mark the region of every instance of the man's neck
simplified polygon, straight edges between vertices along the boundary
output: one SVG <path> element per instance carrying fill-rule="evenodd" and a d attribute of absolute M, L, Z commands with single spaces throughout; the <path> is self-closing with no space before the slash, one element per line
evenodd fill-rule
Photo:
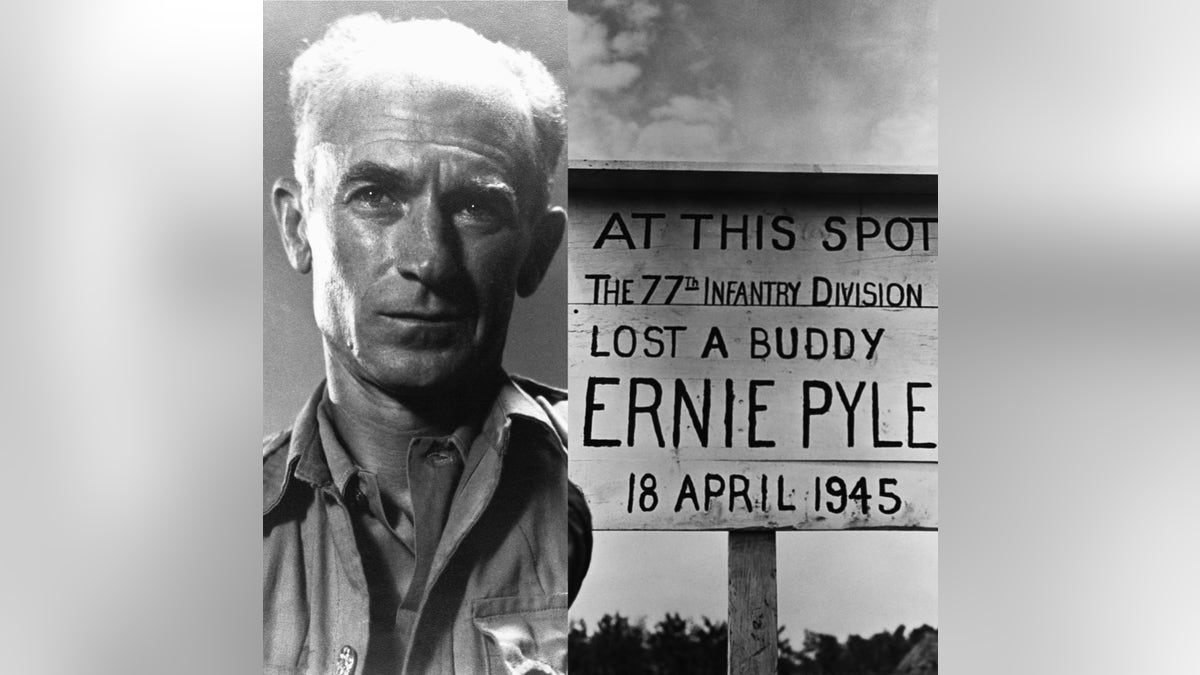
<path fill-rule="evenodd" d="M 384 470 L 405 459 L 408 441 L 417 436 L 445 436 L 464 426 L 479 426 L 495 396 L 499 373 L 481 379 L 475 387 L 462 387 L 452 392 L 416 392 L 402 396 L 387 392 L 360 379 L 335 362 L 334 358 L 327 361 L 327 394 L 330 403 L 329 414 L 347 451 L 359 465 L 373 471 Z"/>

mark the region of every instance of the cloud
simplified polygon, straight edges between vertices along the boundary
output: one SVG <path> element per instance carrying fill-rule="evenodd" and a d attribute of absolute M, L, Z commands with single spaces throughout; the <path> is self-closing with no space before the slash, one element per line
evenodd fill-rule
<path fill-rule="evenodd" d="M 650 34 L 645 31 L 623 31 L 616 34 L 611 41 L 611 47 L 613 52 L 620 57 L 625 58 L 634 56 L 645 53 L 649 50 L 650 44 Z"/>
<path fill-rule="evenodd" d="M 707 161 L 724 156 L 726 152 L 722 142 L 720 129 L 708 124 L 693 124 L 673 120 L 651 123 L 639 132 L 635 145 L 639 158 L 652 160 Z"/>
<path fill-rule="evenodd" d="M 708 100 L 685 95 L 671 97 L 667 105 L 655 108 L 650 111 L 650 118 L 657 120 L 667 120 L 672 119 L 687 123 L 698 124 L 714 124 L 726 122 L 732 117 L 732 105 L 723 98 Z"/>
<path fill-rule="evenodd" d="M 932 0 L 914 4 L 870 4 L 853 1 L 829 5 L 765 1 L 754 13 L 718 0 L 701 0 L 685 5 L 659 5 L 649 0 L 597 0 L 572 4 L 571 156 L 575 158 L 913 165 L 937 163 L 937 106 L 936 7 Z"/>
<path fill-rule="evenodd" d="M 570 51 L 570 88 L 581 92 L 594 91 L 615 91 L 627 87 L 641 75 L 641 68 L 632 62 L 614 59 L 614 51 L 607 38 L 607 29 L 601 22 L 589 16 L 572 13 L 569 18 L 568 31 Z"/>
<path fill-rule="evenodd" d="M 868 155 L 877 158 L 878 163 L 899 165 L 908 164 L 920 164 L 937 165 L 938 131 L 936 113 L 930 115 L 920 111 L 910 111 L 882 119 L 872 127 Z"/>
<path fill-rule="evenodd" d="M 732 105 L 722 97 L 705 97 L 689 93 L 669 94 L 666 99 L 657 101 L 634 90 L 641 84 L 646 71 L 642 62 L 652 60 L 656 53 L 657 21 L 664 15 L 660 8 L 647 0 L 603 0 L 601 7 L 609 12 L 603 17 L 573 12 L 570 19 L 571 76 L 570 85 L 570 157 L 600 159 L 709 159 L 729 152 L 724 146 L 731 126 Z"/>
<path fill-rule="evenodd" d="M 666 105 L 657 107 L 649 111 L 650 122 L 639 131 L 634 146 L 634 151 L 644 159 L 704 161 L 729 154 L 728 140 L 733 111 L 731 103 L 723 98 L 707 99 L 684 95 L 672 96 Z"/>
<path fill-rule="evenodd" d="M 627 12 L 626 16 L 631 23 L 638 26 L 644 26 L 661 15 L 661 10 L 653 3 L 642 0 L 636 0 L 627 4 Z"/>
<path fill-rule="evenodd" d="M 571 87 L 584 91 L 592 90 L 613 91 L 628 87 L 641 75 L 642 69 L 630 59 L 649 52 L 653 37 L 654 20 L 661 15 L 661 9 L 646 0 L 604 0 L 602 6 L 610 10 L 619 26 L 609 38 L 610 27 L 597 16 L 572 12 L 569 18 L 569 44 L 571 52 Z"/>
<path fill-rule="evenodd" d="M 568 152 L 570 157 L 576 159 L 629 159 L 637 157 L 632 151 L 641 127 L 635 122 L 623 119 L 612 111 L 593 93 L 571 94 L 569 114 L 570 131 Z"/>
<path fill-rule="evenodd" d="M 615 94 L 629 87 L 642 75 L 642 69 L 638 64 L 621 58 L 609 39 L 607 26 L 596 17 L 574 13 L 569 18 L 570 73 L 569 86 L 569 155 L 576 158 L 607 159 L 626 156 L 638 132 L 638 124 L 621 118 L 609 108 Z"/>

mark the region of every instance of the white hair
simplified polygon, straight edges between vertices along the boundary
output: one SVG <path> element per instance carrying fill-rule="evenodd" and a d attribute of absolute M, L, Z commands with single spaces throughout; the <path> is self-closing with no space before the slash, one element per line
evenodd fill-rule
<path fill-rule="evenodd" d="M 562 90 L 539 59 L 531 54 L 485 38 L 470 28 L 446 19 L 430 20 L 386 21 L 374 12 L 341 18 L 329 26 L 322 38 L 303 51 L 295 60 L 290 71 L 289 96 L 295 130 L 294 172 L 306 195 L 311 195 L 314 177 L 313 158 L 321 119 L 334 109 L 347 91 L 365 84 L 370 76 L 395 65 L 432 60 L 447 54 L 487 60 L 502 66 L 514 75 L 530 104 L 537 147 L 533 153 L 540 191 L 535 197 L 543 207 L 548 201 L 550 183 L 565 141 L 566 133 L 565 99 Z"/>

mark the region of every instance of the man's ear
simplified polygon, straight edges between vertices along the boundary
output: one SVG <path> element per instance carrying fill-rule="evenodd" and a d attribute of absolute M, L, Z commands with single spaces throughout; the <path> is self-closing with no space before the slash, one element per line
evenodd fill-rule
<path fill-rule="evenodd" d="M 561 207 L 553 207 L 544 212 L 535 224 L 529 251 L 519 273 L 517 287 L 519 297 L 528 297 L 536 290 L 549 267 L 562 240 L 567 220 L 566 212 Z"/>
<path fill-rule="evenodd" d="M 302 193 L 299 184 L 293 178 L 280 178 L 274 183 L 272 195 L 274 210 L 282 241 L 290 263 L 295 270 L 306 275 L 311 269 L 311 249 L 307 238 L 305 213 L 302 204 Z"/>

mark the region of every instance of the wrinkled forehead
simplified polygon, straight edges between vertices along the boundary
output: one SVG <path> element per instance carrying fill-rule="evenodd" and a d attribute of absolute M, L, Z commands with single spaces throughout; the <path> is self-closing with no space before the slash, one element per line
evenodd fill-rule
<path fill-rule="evenodd" d="M 452 68 L 390 71 L 385 74 L 373 74 L 348 87 L 330 112 L 318 122 L 316 144 L 330 143 L 352 154 L 355 147 L 382 141 L 402 141 L 457 146 L 485 156 L 517 175 L 526 174 L 534 165 L 536 142 L 531 107 L 527 97 L 512 74 L 500 68 L 478 65 L 473 69 Z"/>

